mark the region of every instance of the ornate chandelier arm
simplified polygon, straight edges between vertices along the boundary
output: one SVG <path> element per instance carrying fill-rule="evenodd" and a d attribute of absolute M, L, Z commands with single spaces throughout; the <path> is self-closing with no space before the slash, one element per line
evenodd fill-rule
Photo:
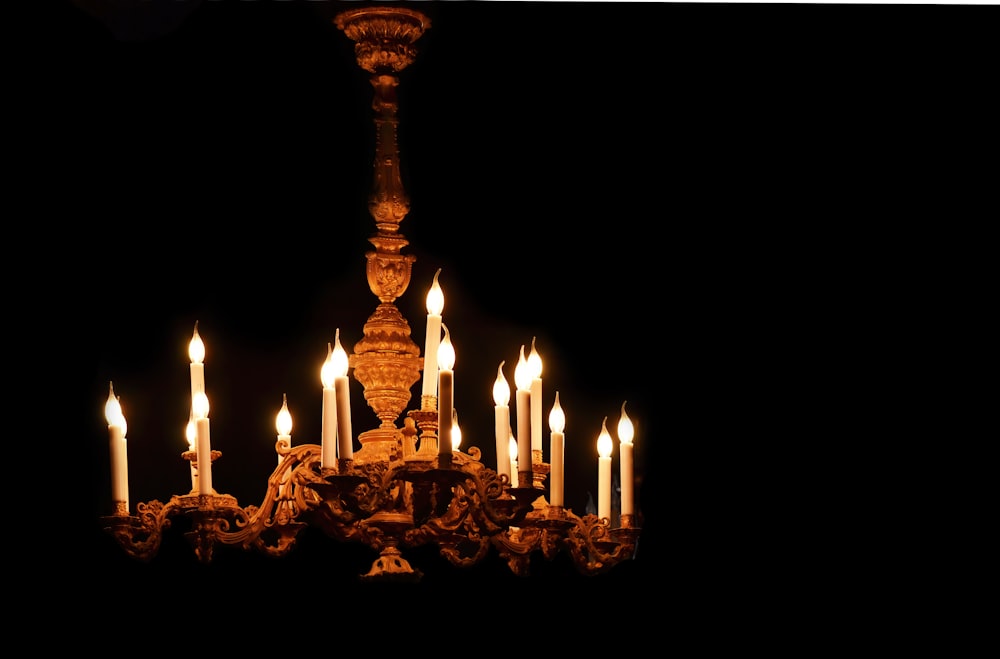
<path fill-rule="evenodd" d="M 133 558 L 146 562 L 156 555 L 160 546 L 164 530 L 170 527 L 172 515 L 181 512 L 182 506 L 179 497 L 174 496 L 166 505 L 157 500 L 138 503 L 136 507 L 138 513 L 136 516 L 120 515 L 104 517 L 105 528 Z"/>
<path fill-rule="evenodd" d="M 575 522 L 568 530 L 561 543 L 569 552 L 578 571 L 586 575 L 594 575 L 602 573 L 613 567 L 632 553 L 635 547 L 634 538 L 627 536 L 621 541 L 617 541 L 610 536 L 607 519 L 589 513 L 581 518 L 571 513 L 567 517 Z"/>
<path fill-rule="evenodd" d="M 539 529 L 531 528 L 513 528 L 498 535 L 492 536 L 491 540 L 501 557 L 505 559 L 512 572 L 519 576 L 527 576 L 530 565 L 530 555 L 535 549 L 542 533 Z"/>
<path fill-rule="evenodd" d="M 238 545 L 245 549 L 255 548 L 270 556 L 282 556 L 292 549 L 298 532 L 307 525 L 298 521 L 299 515 L 318 506 L 320 502 L 316 493 L 304 485 L 312 480 L 311 475 L 318 464 L 321 447 L 314 444 L 305 444 L 291 448 L 279 441 L 275 450 L 283 458 L 269 478 L 264 498 L 260 506 L 250 506 L 232 512 L 232 524 L 224 518 L 218 520 L 214 538 L 223 544 Z M 230 532 L 231 526 L 236 526 L 239 530 Z"/>

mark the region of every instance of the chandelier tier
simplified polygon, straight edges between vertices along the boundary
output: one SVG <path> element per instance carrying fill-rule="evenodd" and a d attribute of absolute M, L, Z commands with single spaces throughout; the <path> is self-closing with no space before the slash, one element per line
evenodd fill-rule
<path fill-rule="evenodd" d="M 338 541 L 362 543 L 378 555 L 362 580 L 418 581 L 422 575 L 402 554 L 408 548 L 431 544 L 455 567 L 472 566 L 495 550 L 515 574 L 528 575 L 530 557 L 538 551 L 548 560 L 565 551 L 581 574 L 597 575 L 634 556 L 640 531 L 631 488 L 632 427 L 623 403 L 619 428 L 622 498 L 619 526 L 612 527 L 610 509 L 610 435 L 604 427 L 599 440 L 599 482 L 597 514 L 578 515 L 562 504 L 562 414 L 557 395 L 549 418 L 552 441 L 550 463 L 545 463 L 540 445 L 541 395 L 532 396 L 532 376 L 540 384 L 540 375 L 524 375 L 536 352 L 526 359 L 523 346 L 517 370 L 517 427 L 511 428 L 509 412 L 510 389 L 499 368 L 495 387 L 497 467 L 486 467 L 476 446 L 462 451 L 453 408 L 452 373 L 454 354 L 448 329 L 441 321 L 438 276 L 428 295 L 428 329 L 424 357 L 395 301 L 409 288 L 414 257 L 401 252 L 408 242 L 399 229 L 411 206 L 400 177 L 396 88 L 399 74 L 416 58 L 415 43 L 431 23 L 423 13 L 402 7 L 374 5 L 338 13 L 333 22 L 353 43 L 357 64 L 371 76 L 376 137 L 374 181 L 368 207 L 377 228 L 365 266 L 369 287 L 379 301 L 349 356 L 337 336 L 324 365 L 323 431 L 321 444 L 291 444 L 288 405 L 283 403 L 276 422 L 278 465 L 268 479 L 262 503 L 241 507 L 235 497 L 217 492 L 211 482 L 211 465 L 222 453 L 211 449 L 207 397 L 204 385 L 204 347 L 196 322 L 190 346 L 192 403 L 188 450 L 180 455 L 190 466 L 192 487 L 190 493 L 136 504 L 134 514 L 129 511 L 125 419 L 112 384 L 106 406 L 111 445 L 113 514 L 100 518 L 103 526 L 133 558 L 146 562 L 156 557 L 165 533 L 177 519 L 186 519 L 186 536 L 200 562 L 211 563 L 216 545 L 231 545 L 279 558 L 291 551 L 301 530 L 312 525 Z M 364 388 L 364 398 L 379 420 L 379 427 L 352 435 L 347 368 Z M 422 371 L 425 382 L 418 408 L 405 412 Z"/>

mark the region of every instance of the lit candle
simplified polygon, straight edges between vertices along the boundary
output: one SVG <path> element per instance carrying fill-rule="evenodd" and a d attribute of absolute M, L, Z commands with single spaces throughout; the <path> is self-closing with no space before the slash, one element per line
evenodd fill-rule
<path fill-rule="evenodd" d="M 439 412 L 438 416 L 440 437 L 439 442 L 439 457 L 450 459 L 452 452 L 452 416 L 454 407 L 453 378 L 453 369 L 455 358 L 455 352 L 450 340 L 450 334 L 446 326 L 442 323 L 444 336 L 437 351 Z"/>
<path fill-rule="evenodd" d="M 510 387 L 502 372 L 505 362 L 501 361 L 498 367 L 497 376 L 493 388 L 493 397 L 495 405 L 495 433 L 497 460 L 497 471 L 499 475 L 505 473 L 511 477 L 509 469 L 510 465 L 508 454 L 508 438 L 511 434 L 510 429 L 509 404 L 510 396 Z"/>
<path fill-rule="evenodd" d="M 188 347 L 188 353 L 191 361 L 190 368 L 191 392 L 192 402 L 198 393 L 205 393 L 204 366 L 205 346 L 198 332 L 198 322 L 196 321 L 194 328 L 193 335 Z"/>
<path fill-rule="evenodd" d="M 427 317 L 427 329 L 425 343 L 424 371 L 422 395 L 434 396 L 437 392 L 438 381 L 437 372 L 438 358 L 437 354 L 441 338 L 442 314 L 444 303 L 443 291 L 437 281 L 442 269 L 438 269 L 434 276 L 432 285 L 428 292 L 426 299 Z"/>
<path fill-rule="evenodd" d="M 535 347 L 535 340 L 533 336 L 530 353 L 527 358 L 527 365 L 531 380 L 530 388 L 531 394 L 530 404 L 531 410 L 531 450 L 541 452 L 543 444 L 542 437 L 543 433 L 542 420 L 543 416 L 542 407 L 542 382 L 541 378 L 542 368 L 542 362 L 540 356 Z M 541 454 L 538 461 L 541 462 Z"/>
<path fill-rule="evenodd" d="M 339 327 L 335 334 L 335 343 L 331 355 L 335 391 L 337 415 L 337 429 L 339 458 L 343 460 L 353 460 L 353 444 L 351 423 L 349 381 L 347 376 L 349 365 L 348 357 L 339 340 Z"/>
<path fill-rule="evenodd" d="M 188 451 L 196 453 L 196 426 L 192 409 L 185 430 L 185 437 L 188 444 Z M 197 458 L 189 460 L 192 487 L 190 492 L 195 493 L 198 489 L 198 481 Z"/>
<path fill-rule="evenodd" d="M 631 515 L 634 511 L 633 445 L 634 427 L 625 410 L 625 402 L 623 402 L 620 419 L 617 426 L 620 445 L 621 511 L 621 515 Z"/>
<path fill-rule="evenodd" d="M 559 395 L 558 390 L 555 394 L 555 401 L 549 415 L 550 437 L 550 460 L 551 464 L 550 471 L 550 505 L 562 507 L 564 503 L 564 439 L 565 417 L 559 401 Z"/>
<path fill-rule="evenodd" d="M 212 493 L 211 457 L 210 432 L 208 415 L 209 411 L 209 402 L 207 396 L 204 392 L 199 392 L 193 399 L 192 411 L 194 415 L 196 435 L 196 458 L 198 462 L 198 494 L 207 495 Z"/>
<path fill-rule="evenodd" d="M 112 501 L 124 504 L 124 511 L 127 515 L 129 508 L 128 485 L 127 450 L 127 423 L 123 413 L 119 399 L 115 396 L 112 383 L 109 383 L 109 394 L 105 407 L 105 416 L 108 423 L 110 446 Z"/>
<path fill-rule="evenodd" d="M 518 469 L 529 474 L 532 470 L 531 463 L 531 427 L 530 408 L 531 394 L 530 390 L 531 384 L 531 377 L 524 354 L 524 346 L 521 345 L 519 360 L 516 366 L 514 375 L 516 388 L 517 446 Z M 523 485 L 527 487 L 531 487 L 531 480 L 530 476 Z"/>
<path fill-rule="evenodd" d="M 613 448 L 613 441 L 606 427 L 606 416 L 597 442 L 597 448 L 599 456 L 598 481 L 598 517 L 610 520 L 611 514 L 611 455 Z"/>
<path fill-rule="evenodd" d="M 283 403 L 276 417 L 276 421 L 277 439 L 278 443 L 282 443 L 290 448 L 291 446 L 291 437 L 292 419 L 287 406 L 287 395 L 283 393 Z M 282 460 L 282 456 L 279 453 L 278 462 L 280 464 Z"/>
<path fill-rule="evenodd" d="M 517 465 L 518 444 L 512 433 L 510 433 L 508 443 L 509 466 L 510 472 L 510 482 L 512 487 L 517 488 L 519 483 Z"/>
<path fill-rule="evenodd" d="M 277 432 L 277 443 L 291 447 L 291 439 L 292 419 L 287 406 L 287 395 L 283 393 L 283 403 L 276 417 L 275 425 Z M 286 470 L 282 476 L 281 483 L 284 486 L 290 478 L 291 470 Z M 279 453 L 277 457 L 277 462 L 280 467 L 284 456 Z"/>
<path fill-rule="evenodd" d="M 189 443 L 189 448 L 196 451 L 196 459 L 190 462 L 192 481 L 192 492 L 200 491 L 198 471 L 197 423 L 194 417 L 194 402 L 199 394 L 205 395 L 204 365 L 205 351 L 205 345 L 198 332 L 198 322 L 196 321 L 194 327 L 193 334 L 188 347 L 188 353 L 191 361 L 190 366 L 191 392 L 192 409 L 189 418 L 189 423 L 186 432 Z"/>
<path fill-rule="evenodd" d="M 334 365 L 332 355 L 332 345 L 328 342 L 328 355 L 321 368 L 321 382 L 323 386 L 321 438 L 321 468 L 336 468 L 337 437 L 337 415 Z"/>

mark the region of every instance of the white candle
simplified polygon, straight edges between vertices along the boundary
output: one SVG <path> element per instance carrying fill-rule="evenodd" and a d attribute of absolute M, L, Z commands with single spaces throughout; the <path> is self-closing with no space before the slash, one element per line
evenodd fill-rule
<path fill-rule="evenodd" d="M 606 427 L 606 416 L 597 442 L 597 448 L 599 456 L 598 461 L 598 517 L 610 520 L 611 514 L 611 455 L 613 448 L 613 441 Z"/>
<path fill-rule="evenodd" d="M 621 511 L 621 515 L 631 515 L 634 511 L 634 484 L 633 461 L 633 445 L 634 427 L 625 410 L 625 403 L 623 402 L 620 419 L 617 426 L 620 445 Z"/>
<path fill-rule="evenodd" d="M 278 443 L 291 447 L 291 437 L 292 421 L 290 413 L 287 406 L 287 395 L 283 393 L 283 403 L 276 417 L 275 425 L 277 433 L 277 439 Z M 283 473 L 281 482 L 283 486 L 290 479 L 291 470 L 287 470 Z M 284 456 L 279 453 L 277 457 L 277 462 L 280 467 Z"/>
<path fill-rule="evenodd" d="M 336 468 L 337 442 L 337 415 L 334 365 L 332 355 L 332 345 L 328 342 L 328 355 L 321 368 L 321 382 L 323 387 L 321 436 L 321 468 Z"/>
<path fill-rule="evenodd" d="M 105 414 L 109 430 L 111 470 L 112 502 L 123 502 L 126 513 L 129 509 L 127 454 L 127 442 L 126 438 L 127 424 L 121 407 L 120 400 L 114 395 L 113 384 L 109 383 L 109 396 L 105 405 Z"/>
<path fill-rule="evenodd" d="M 524 472 L 531 472 L 531 427 L 530 408 L 531 394 L 530 390 L 531 380 L 524 353 L 524 348 L 522 344 L 519 360 L 515 368 L 516 402 L 518 469 Z M 531 487 L 530 479 L 522 486 Z"/>
<path fill-rule="evenodd" d="M 185 428 L 185 437 L 188 444 L 188 451 L 196 453 L 196 426 L 193 411 L 189 415 L 189 420 Z M 191 492 L 196 493 L 198 489 L 198 481 L 197 458 L 189 460 L 191 479 Z"/>
<path fill-rule="evenodd" d="M 527 358 L 527 365 L 531 380 L 530 388 L 531 394 L 531 451 L 542 451 L 543 445 L 542 437 L 543 433 L 542 421 L 543 417 L 542 402 L 542 382 L 541 378 L 542 368 L 542 362 L 540 356 L 535 347 L 535 338 L 533 336 L 530 353 Z"/>
<path fill-rule="evenodd" d="M 277 441 L 284 444 L 290 448 L 291 446 L 291 435 L 292 421 L 290 413 L 287 406 L 287 395 L 283 393 L 283 403 L 276 417 L 275 425 L 277 432 Z M 278 455 L 278 463 L 282 462 L 282 456 Z"/>
<path fill-rule="evenodd" d="M 195 418 L 196 440 L 196 449 L 198 465 L 198 494 L 207 495 L 212 493 L 211 456 L 210 434 L 208 414 L 209 410 L 209 404 L 207 396 L 204 392 L 200 392 L 194 397 L 192 410 Z"/>
<path fill-rule="evenodd" d="M 438 269 L 434 276 L 432 285 L 428 292 L 426 299 L 427 317 L 427 331 L 425 341 L 424 371 L 422 395 L 436 395 L 438 383 L 437 371 L 438 359 L 437 352 L 441 338 L 442 314 L 444 303 L 443 291 L 437 281 L 442 269 Z"/>
<path fill-rule="evenodd" d="M 564 438 L 565 416 L 560 404 L 558 391 L 556 391 L 554 404 L 549 415 L 550 437 L 550 505 L 562 507 L 564 504 Z"/>
<path fill-rule="evenodd" d="M 495 435 L 497 459 L 497 474 L 506 474 L 510 477 L 510 462 L 508 454 L 508 438 L 511 434 L 510 429 L 509 403 L 510 399 L 510 387 L 502 372 L 505 362 L 501 361 L 498 367 L 497 376 L 493 388 L 493 397 L 495 405 Z"/>
<path fill-rule="evenodd" d="M 337 328 L 335 336 L 335 344 L 331 354 L 333 370 L 335 376 L 334 380 L 337 414 L 337 429 L 339 458 L 353 460 L 353 442 L 351 424 L 349 381 L 347 376 L 349 365 L 348 357 L 339 340 L 339 328 Z"/>
<path fill-rule="evenodd" d="M 455 358 L 455 352 L 450 339 L 450 334 L 446 325 L 442 324 L 444 335 L 437 352 L 438 380 L 439 378 L 438 392 L 439 411 L 438 415 L 439 435 L 439 457 L 451 458 L 452 453 L 452 430 L 454 402 L 453 369 Z"/>
<path fill-rule="evenodd" d="M 191 361 L 190 368 L 191 392 L 192 402 L 197 394 L 205 392 L 204 368 L 205 346 L 198 332 L 198 322 L 196 321 L 194 328 L 193 335 L 188 347 L 188 353 Z"/>
<path fill-rule="evenodd" d="M 512 487 L 517 488 L 519 483 L 517 465 L 518 444 L 512 433 L 509 435 L 508 446 L 510 476 L 510 482 Z"/>

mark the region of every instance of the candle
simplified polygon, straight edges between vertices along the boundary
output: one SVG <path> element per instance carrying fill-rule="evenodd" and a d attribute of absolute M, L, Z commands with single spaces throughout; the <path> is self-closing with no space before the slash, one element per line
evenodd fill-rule
<path fill-rule="evenodd" d="M 564 503 L 564 438 L 565 416 L 560 404 L 558 391 L 556 391 L 554 404 L 549 415 L 550 437 L 550 460 L 551 464 L 550 473 L 550 505 L 562 507 Z"/>
<path fill-rule="evenodd" d="M 541 378 L 542 368 L 542 362 L 540 356 L 535 347 L 535 339 L 533 336 L 530 353 L 527 359 L 527 365 L 531 380 L 530 388 L 531 394 L 530 404 L 531 408 L 531 449 L 533 453 L 542 451 L 542 382 Z M 541 454 L 537 458 L 541 462 Z"/>
<path fill-rule="evenodd" d="M 198 322 L 196 321 L 194 328 L 193 335 L 188 347 L 188 353 L 191 361 L 190 368 L 191 392 L 192 402 L 197 394 L 205 392 L 204 369 L 205 346 L 198 332 Z"/>
<path fill-rule="evenodd" d="M 450 459 L 452 452 L 452 422 L 454 398 L 453 379 L 453 367 L 455 359 L 455 352 L 450 339 L 450 334 L 446 326 L 442 323 L 444 335 L 437 352 L 439 413 L 439 458 Z"/>
<path fill-rule="evenodd" d="M 321 382 L 323 387 L 321 436 L 321 468 L 336 468 L 337 437 L 337 416 L 335 382 L 336 375 L 332 355 L 332 345 L 328 342 L 328 355 L 321 368 Z"/>
<path fill-rule="evenodd" d="M 517 465 L 518 444 L 512 433 L 509 435 L 508 446 L 510 476 L 510 482 L 512 487 L 517 488 L 519 483 Z"/>
<path fill-rule="evenodd" d="M 438 357 L 437 352 L 441 338 L 442 314 L 444 303 L 443 292 L 438 281 L 442 269 L 438 269 L 434 276 L 432 285 L 428 292 L 426 299 L 427 317 L 427 329 L 425 341 L 424 373 L 422 394 L 433 396 L 437 394 L 438 379 L 437 374 Z"/>
<path fill-rule="evenodd" d="M 127 445 L 126 435 L 127 429 L 127 423 L 123 413 L 119 399 L 115 396 L 112 383 L 109 383 L 109 395 L 105 405 L 105 416 L 108 423 L 110 446 L 112 501 L 124 504 L 124 511 L 127 515 L 129 509 L 128 488 Z"/>
<path fill-rule="evenodd" d="M 283 403 L 276 417 L 276 422 L 275 426 L 277 431 L 277 439 L 278 443 L 282 443 L 290 448 L 291 446 L 291 438 L 290 434 L 292 426 L 292 421 L 290 413 L 287 406 L 287 395 L 283 393 Z M 280 465 L 282 458 L 279 454 L 278 461 Z"/>
<path fill-rule="evenodd" d="M 617 426 L 620 445 L 621 510 L 621 515 L 631 515 L 634 511 L 633 445 L 634 427 L 625 410 L 625 402 L 623 402 L 620 419 Z"/>
<path fill-rule="evenodd" d="M 211 458 L 210 433 L 208 416 L 209 410 L 209 404 L 207 396 L 204 392 L 200 392 L 194 397 L 192 409 L 195 418 L 196 440 L 196 458 L 198 462 L 198 494 L 207 495 L 212 493 Z"/>
<path fill-rule="evenodd" d="M 518 469 L 530 475 L 523 485 L 525 487 L 531 487 L 531 430 L 530 407 L 531 394 L 530 390 L 531 379 L 524 353 L 524 347 L 522 344 L 519 360 L 515 368 L 517 440 Z"/>
<path fill-rule="evenodd" d="M 347 376 L 349 365 L 348 357 L 339 340 L 339 327 L 335 334 L 335 343 L 331 355 L 335 392 L 337 415 L 337 429 L 339 458 L 343 460 L 353 460 L 353 444 L 351 423 L 349 381 Z"/>
<path fill-rule="evenodd" d="M 284 445 L 291 448 L 291 435 L 292 421 L 290 413 L 287 406 L 287 395 L 283 393 L 283 403 L 276 417 L 275 425 L 277 433 L 277 441 L 279 445 Z M 281 481 L 282 486 L 285 486 L 290 476 L 291 470 L 289 469 L 283 473 Z M 284 457 L 279 453 L 277 457 L 278 465 L 280 466 Z M 287 495 L 287 492 L 283 494 Z"/>
<path fill-rule="evenodd" d="M 190 462 L 192 481 L 192 492 L 201 491 L 199 470 L 198 439 L 198 424 L 195 418 L 194 408 L 196 397 L 205 394 L 204 365 L 205 351 L 205 345 L 198 332 L 198 320 L 194 326 L 193 334 L 188 347 L 188 353 L 191 361 L 190 369 L 192 410 L 189 419 L 189 423 L 186 432 L 189 443 L 189 448 L 196 451 L 196 459 Z M 208 456 L 209 465 L 207 469 L 210 474 L 210 450 Z"/>
<path fill-rule="evenodd" d="M 506 474 L 510 477 L 510 462 L 508 454 L 508 438 L 511 434 L 510 429 L 509 404 L 510 396 L 510 387 L 502 372 L 505 362 L 501 361 L 498 367 L 497 376 L 493 388 L 493 397 L 495 405 L 495 434 L 497 458 L 497 474 Z"/>
<path fill-rule="evenodd" d="M 185 430 L 185 437 L 188 444 L 188 450 L 191 452 L 196 452 L 196 426 L 192 409 Z M 197 458 L 189 460 L 192 487 L 191 492 L 194 493 L 198 491 L 198 479 Z"/>
<path fill-rule="evenodd" d="M 598 517 L 610 521 L 611 513 L 611 455 L 613 447 L 612 439 L 606 427 L 606 416 L 597 442 L 598 457 Z"/>

